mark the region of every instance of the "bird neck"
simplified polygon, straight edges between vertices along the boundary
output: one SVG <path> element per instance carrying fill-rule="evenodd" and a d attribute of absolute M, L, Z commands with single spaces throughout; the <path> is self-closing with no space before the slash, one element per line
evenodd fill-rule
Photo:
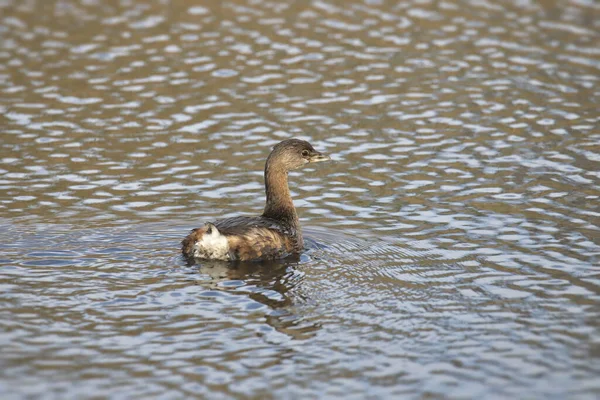
<path fill-rule="evenodd" d="M 288 186 L 288 172 L 283 168 L 271 165 L 268 161 L 265 167 L 265 179 L 266 205 L 262 216 L 280 221 L 291 227 L 296 228 L 298 225 L 298 219 Z"/>

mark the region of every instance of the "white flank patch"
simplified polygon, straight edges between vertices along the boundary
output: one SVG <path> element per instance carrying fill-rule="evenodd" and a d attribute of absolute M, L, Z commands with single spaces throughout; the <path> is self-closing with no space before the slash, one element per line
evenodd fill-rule
<path fill-rule="evenodd" d="M 229 260 L 229 247 L 227 238 L 219 232 L 217 228 L 209 224 L 209 229 L 211 233 L 206 232 L 203 236 L 201 240 L 197 241 L 194 246 L 194 257 L 206 259 L 225 260 Z"/>

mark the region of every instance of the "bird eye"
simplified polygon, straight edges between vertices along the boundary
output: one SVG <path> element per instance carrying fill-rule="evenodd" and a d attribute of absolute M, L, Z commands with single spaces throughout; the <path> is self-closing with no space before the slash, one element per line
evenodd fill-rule
<path fill-rule="evenodd" d="M 309 151 L 307 150 L 303 150 L 301 153 L 303 157 L 307 157 L 309 155 Z"/>

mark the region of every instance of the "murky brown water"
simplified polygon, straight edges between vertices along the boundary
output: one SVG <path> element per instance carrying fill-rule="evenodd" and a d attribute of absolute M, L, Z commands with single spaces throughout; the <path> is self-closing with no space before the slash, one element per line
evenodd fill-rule
<path fill-rule="evenodd" d="M 600 8 L 595 1 L 338 1 L 216 2 L 200 1 L 0 0 L 0 324 L 0 393 L 2 398 L 160 397 L 251 398 L 597 398 L 600 394 Z M 292 189 L 310 247 L 297 261 L 228 269 L 220 263 L 188 267 L 179 256 L 179 242 L 188 230 L 216 217 L 260 213 L 264 200 L 261 168 L 271 145 L 290 136 L 305 138 L 334 157 L 334 162 L 292 173 Z"/>

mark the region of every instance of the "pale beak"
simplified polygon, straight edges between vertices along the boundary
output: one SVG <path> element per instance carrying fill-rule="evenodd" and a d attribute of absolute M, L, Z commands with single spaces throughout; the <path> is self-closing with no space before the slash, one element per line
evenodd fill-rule
<path fill-rule="evenodd" d="M 320 153 L 312 153 L 308 159 L 309 163 L 313 163 L 317 162 L 328 161 L 332 159 L 328 156 Z"/>

